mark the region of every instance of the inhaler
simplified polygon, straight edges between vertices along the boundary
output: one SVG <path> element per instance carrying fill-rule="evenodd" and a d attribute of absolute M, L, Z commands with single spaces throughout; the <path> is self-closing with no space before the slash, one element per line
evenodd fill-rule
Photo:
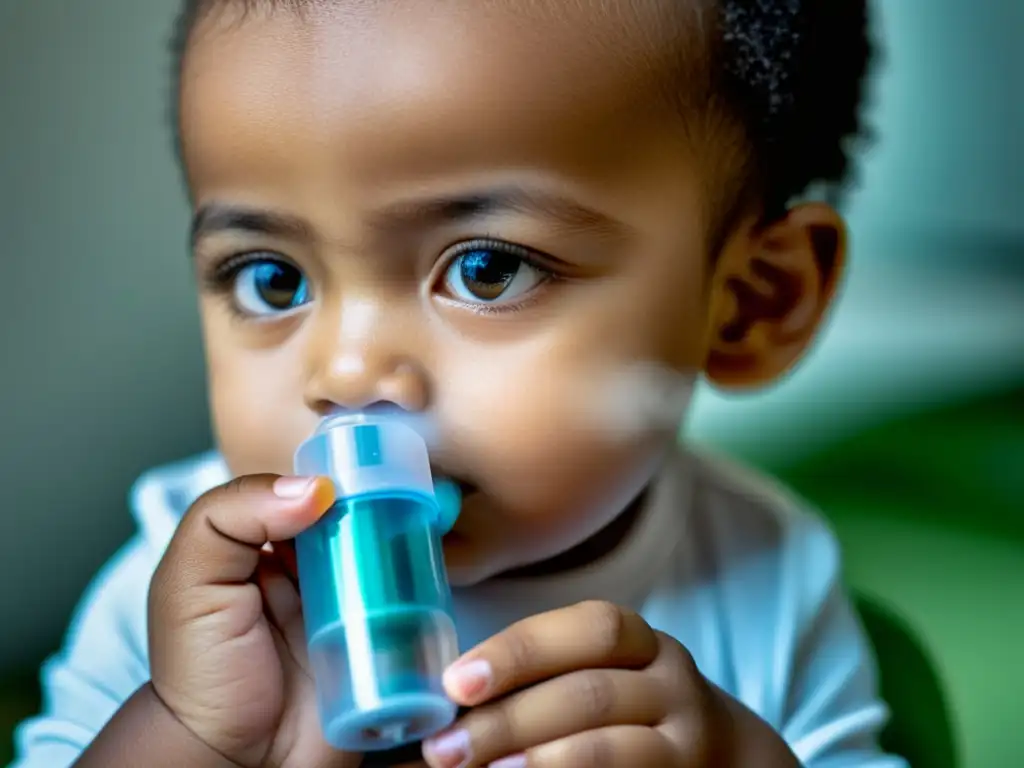
<path fill-rule="evenodd" d="M 297 537 L 296 546 L 300 587 L 309 653 L 325 740 L 337 749 L 359 753 L 389 749 L 432 736 L 455 721 L 456 705 L 443 693 L 442 672 L 459 656 L 451 595 L 440 542 L 446 527 L 433 485 L 426 444 L 419 433 L 399 418 L 356 412 L 327 418 L 295 454 L 295 473 L 304 476 L 326 476 L 334 482 L 337 502 L 314 526 Z"/>

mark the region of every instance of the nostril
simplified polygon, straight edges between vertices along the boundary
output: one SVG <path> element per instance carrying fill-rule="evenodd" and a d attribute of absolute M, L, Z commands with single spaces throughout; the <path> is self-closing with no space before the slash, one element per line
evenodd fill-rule
<path fill-rule="evenodd" d="M 332 400 L 320 399 L 312 404 L 311 408 L 320 418 L 325 418 L 355 413 L 360 413 L 372 416 L 387 417 L 397 417 L 409 413 L 407 409 L 396 403 L 386 400 L 378 400 L 361 403 L 351 403 L 344 405 Z"/>
<path fill-rule="evenodd" d="M 426 371 L 418 364 L 407 359 L 398 361 L 390 374 L 378 382 L 378 394 L 382 400 L 395 404 L 408 411 L 422 411 L 428 407 L 432 395 L 430 378 Z"/>
<path fill-rule="evenodd" d="M 403 424 L 418 434 L 431 454 L 439 448 L 441 443 L 439 426 L 435 413 L 428 411 L 419 411 L 408 409 L 399 404 L 390 401 L 380 400 L 358 407 L 347 407 L 330 400 L 317 400 L 309 407 L 316 415 L 321 425 L 329 419 L 346 416 L 361 415 L 369 418 L 386 420 Z"/>

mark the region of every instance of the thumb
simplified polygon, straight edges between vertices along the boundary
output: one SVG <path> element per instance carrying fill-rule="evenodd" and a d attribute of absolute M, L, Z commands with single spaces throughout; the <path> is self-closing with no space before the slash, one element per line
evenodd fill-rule
<path fill-rule="evenodd" d="M 260 550 L 268 543 L 290 540 L 316 522 L 330 507 L 334 500 L 333 484 L 326 478 L 301 478 L 270 475 L 252 475 L 237 478 L 207 493 L 194 503 L 183 519 L 157 571 L 154 581 L 173 588 L 175 592 L 210 585 L 245 583 L 252 578 L 260 562 Z"/>

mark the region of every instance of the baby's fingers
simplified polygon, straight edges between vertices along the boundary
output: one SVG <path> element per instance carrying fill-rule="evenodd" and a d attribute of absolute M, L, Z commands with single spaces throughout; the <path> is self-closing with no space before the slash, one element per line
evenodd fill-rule
<path fill-rule="evenodd" d="M 499 761 L 496 765 L 505 768 L 699 768 L 696 764 L 679 755 L 671 743 L 658 729 L 639 726 L 621 725 L 580 733 L 542 745 L 519 757 L 511 758 L 504 763 Z"/>
<path fill-rule="evenodd" d="M 188 594 L 199 588 L 247 583 L 252 578 L 260 561 L 260 552 L 265 544 L 289 540 L 316 522 L 333 502 L 333 487 L 327 479 L 281 477 L 270 475 L 254 475 L 238 478 L 205 494 L 191 508 L 182 521 L 154 577 L 153 588 L 161 596 Z"/>
<path fill-rule="evenodd" d="M 453 729 L 424 743 L 425 755 L 432 768 L 453 768 L 457 766 L 488 766 L 503 756 L 525 753 L 531 748 L 573 735 L 615 725 L 655 725 L 665 718 L 666 696 L 657 681 L 640 671 L 613 669 L 597 669 L 571 673 L 520 691 L 496 702 L 472 709 Z"/>
<path fill-rule="evenodd" d="M 655 660 L 658 650 L 658 639 L 654 631 L 634 612 L 605 602 L 589 601 L 524 619 L 474 648 L 446 671 L 444 683 L 449 694 L 458 704 L 474 706 L 504 695 L 519 688 L 554 677 L 585 669 L 608 668 L 640 669 Z"/>

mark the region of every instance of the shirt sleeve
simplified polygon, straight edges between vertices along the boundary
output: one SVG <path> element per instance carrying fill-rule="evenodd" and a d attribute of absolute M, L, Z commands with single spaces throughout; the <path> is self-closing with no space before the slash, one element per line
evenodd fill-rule
<path fill-rule="evenodd" d="M 789 680 L 780 732 L 806 768 L 906 768 L 905 761 L 881 752 L 877 739 L 888 718 L 888 708 L 878 696 L 874 658 L 870 645 L 842 584 L 839 547 L 832 533 L 819 519 L 799 514 L 790 530 L 787 563 L 783 570 L 783 592 L 790 592 L 795 630 L 788 644 Z"/>
<path fill-rule="evenodd" d="M 42 712 L 19 726 L 15 734 L 16 759 L 10 768 L 67 768 L 73 764 L 117 710 L 149 677 L 145 625 L 147 593 L 155 563 L 153 554 L 140 538 L 128 544 L 114 556 L 91 584 L 76 611 L 61 650 L 44 664 L 41 677 L 43 700 Z"/>

